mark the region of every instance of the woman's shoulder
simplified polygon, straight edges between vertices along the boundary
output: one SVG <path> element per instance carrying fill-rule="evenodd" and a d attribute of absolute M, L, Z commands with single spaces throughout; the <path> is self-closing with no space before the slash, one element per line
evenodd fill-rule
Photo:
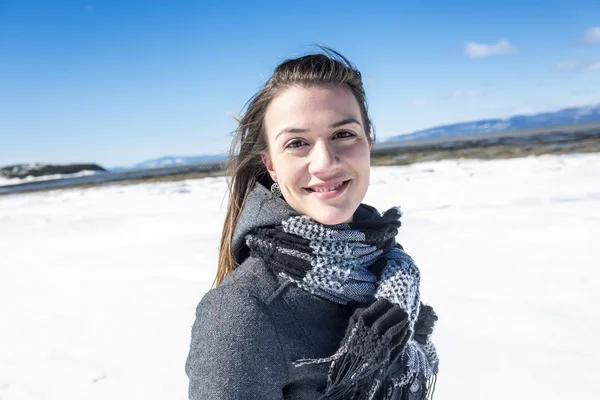
<path fill-rule="evenodd" d="M 276 327 L 267 306 L 268 293 L 273 291 L 272 278 L 259 268 L 262 267 L 249 260 L 239 267 L 250 271 L 240 271 L 229 276 L 218 286 L 208 291 L 201 300 L 196 309 L 196 318 L 192 328 L 190 349 L 186 364 L 186 371 L 190 379 L 190 398 L 240 398 L 244 394 L 251 398 L 260 398 L 255 394 L 269 389 L 267 396 L 271 398 L 281 391 L 282 384 L 287 378 L 287 368 L 283 352 L 278 347 L 280 342 Z"/>
<path fill-rule="evenodd" d="M 238 267 L 222 281 L 220 285 L 208 291 L 203 297 L 198 307 L 200 308 L 227 307 L 240 308 L 255 307 L 264 307 L 268 306 L 275 296 L 278 291 L 282 289 L 282 283 L 278 278 L 264 263 L 261 259 L 251 257 L 245 260 L 243 264 Z"/>

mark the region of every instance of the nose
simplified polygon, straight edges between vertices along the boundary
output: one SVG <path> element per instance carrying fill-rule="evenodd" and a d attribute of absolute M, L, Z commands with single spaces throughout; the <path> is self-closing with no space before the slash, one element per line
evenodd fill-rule
<path fill-rule="evenodd" d="M 310 155 L 309 174 L 316 176 L 329 176 L 336 173 L 341 168 L 341 162 L 335 148 L 326 141 L 320 140 L 315 143 Z"/>

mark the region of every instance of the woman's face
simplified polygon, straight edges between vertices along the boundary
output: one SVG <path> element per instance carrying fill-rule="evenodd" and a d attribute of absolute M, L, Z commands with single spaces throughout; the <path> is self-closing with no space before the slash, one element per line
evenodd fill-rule
<path fill-rule="evenodd" d="M 298 212 L 324 224 L 332 225 L 351 221 L 353 214 L 362 201 L 368 188 L 370 168 L 370 142 L 364 128 L 358 102 L 348 89 L 335 85 L 307 87 L 293 86 L 284 90 L 270 103 L 265 116 L 265 126 L 269 152 L 262 155 L 263 161 L 272 179 L 280 185 L 283 196 L 289 205 Z"/>

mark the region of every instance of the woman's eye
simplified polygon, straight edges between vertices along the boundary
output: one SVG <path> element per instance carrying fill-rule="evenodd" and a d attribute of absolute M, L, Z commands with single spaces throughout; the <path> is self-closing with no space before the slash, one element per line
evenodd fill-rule
<path fill-rule="evenodd" d="M 356 135 L 349 131 L 340 131 L 335 133 L 334 138 L 339 138 L 343 139 L 353 137 Z"/>
<path fill-rule="evenodd" d="M 284 147 L 287 149 L 297 149 L 303 146 L 304 144 L 305 143 L 300 140 L 292 140 Z"/>

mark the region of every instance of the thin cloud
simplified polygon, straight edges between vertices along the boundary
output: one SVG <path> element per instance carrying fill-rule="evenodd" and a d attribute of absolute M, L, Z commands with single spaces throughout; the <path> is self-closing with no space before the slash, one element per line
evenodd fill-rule
<path fill-rule="evenodd" d="M 557 64 L 557 69 L 560 71 L 567 71 L 576 69 L 580 66 L 581 62 L 582 61 L 572 60 L 566 60 Z"/>
<path fill-rule="evenodd" d="M 597 60 L 597 61 L 589 63 L 584 69 L 584 70 L 589 71 L 600 71 L 600 60 Z"/>
<path fill-rule="evenodd" d="M 471 58 L 477 58 L 486 57 L 494 55 L 502 55 L 511 53 L 516 52 L 516 48 L 511 45 L 508 41 L 504 40 L 500 40 L 495 44 L 486 44 L 482 43 L 470 42 L 465 43 L 464 51 L 466 55 Z"/>
<path fill-rule="evenodd" d="M 418 99 L 413 101 L 413 104 L 417 106 L 423 106 L 427 104 L 427 101 L 422 99 Z"/>
<path fill-rule="evenodd" d="M 481 97 L 483 93 L 479 90 L 458 90 L 451 93 L 450 92 L 450 97 L 456 99 L 464 99 Z"/>
<path fill-rule="evenodd" d="M 584 43 L 591 44 L 600 43 L 600 26 L 596 26 L 598 27 L 593 27 L 586 30 L 583 35 L 580 39 L 580 41 Z"/>
<path fill-rule="evenodd" d="M 559 71 L 596 71 L 600 70 L 600 59 L 593 60 L 570 60 L 564 61 L 556 65 Z"/>
<path fill-rule="evenodd" d="M 573 96 L 580 96 L 589 95 L 594 93 L 592 90 L 588 89 L 578 89 L 570 92 L 570 95 Z"/>

